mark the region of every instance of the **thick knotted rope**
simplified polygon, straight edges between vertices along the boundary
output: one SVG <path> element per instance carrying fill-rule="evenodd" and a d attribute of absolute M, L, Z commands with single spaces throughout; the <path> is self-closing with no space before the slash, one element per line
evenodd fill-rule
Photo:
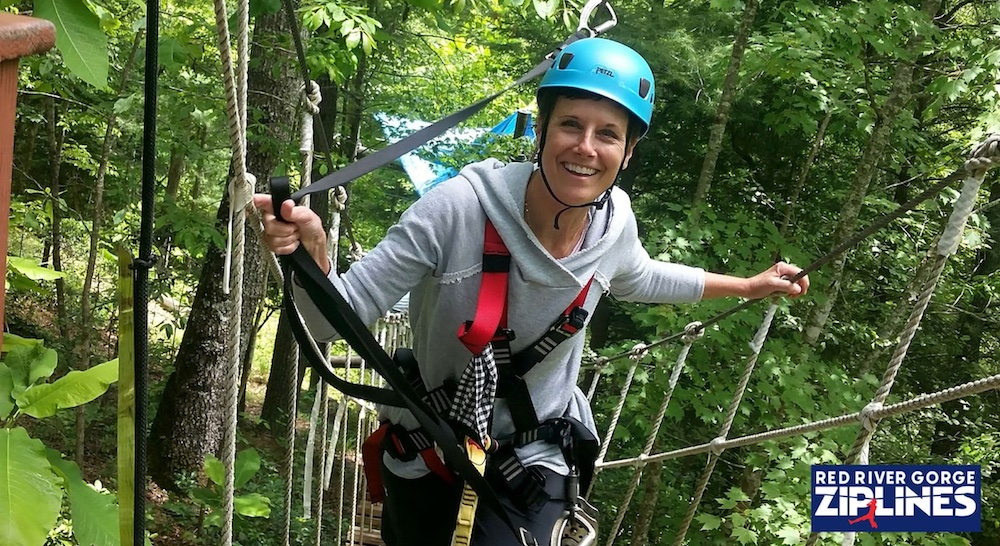
<path fill-rule="evenodd" d="M 879 386 L 867 411 L 862 411 L 863 425 L 857 434 L 855 442 L 845 460 L 846 464 L 868 464 L 869 445 L 878 423 L 872 417 L 888 398 L 897 376 L 949 257 L 957 251 L 962 233 L 973 209 L 986 172 L 1000 157 L 998 150 L 999 135 L 993 135 L 974 150 L 965 164 L 965 169 L 968 174 L 945 229 L 938 242 L 933 270 L 920 295 L 905 326 Z M 846 533 L 842 546 L 854 546 L 855 533 Z M 807 546 L 815 544 L 818 539 L 818 533 L 812 533 L 807 541 Z"/>
<path fill-rule="evenodd" d="M 654 420 L 652 429 L 647 437 L 645 445 L 642 452 L 639 456 L 640 463 L 635 467 L 632 478 L 622 502 L 619 506 L 617 515 L 610 531 L 607 546 L 612 546 L 620 528 L 642 476 L 645 465 L 645 459 L 651 453 L 680 375 L 692 346 L 695 341 L 705 335 L 700 322 L 691 322 L 685 329 L 686 334 L 682 338 L 683 344 L 675 362 L 663 399 Z M 595 468 L 595 479 L 600 470 Z M 591 490 L 596 480 L 591 480 Z"/>
<path fill-rule="evenodd" d="M 222 546 L 231 546 L 234 496 L 234 474 L 238 397 L 241 367 L 240 359 L 244 233 L 244 210 L 251 201 L 253 189 L 246 166 L 246 85 L 248 65 L 249 4 L 247 0 L 238 2 L 238 58 L 239 62 L 238 81 L 234 73 L 225 0 L 214 0 L 216 24 L 227 101 L 226 105 L 232 154 L 232 169 L 235 175 L 229 184 L 230 212 L 227 229 L 229 233 L 224 278 L 224 292 L 229 295 L 231 282 L 235 284 L 235 290 L 230 299 L 229 325 L 226 352 L 227 368 L 224 401 L 224 417 L 222 447 L 222 462 L 226 471 L 223 489 Z"/>

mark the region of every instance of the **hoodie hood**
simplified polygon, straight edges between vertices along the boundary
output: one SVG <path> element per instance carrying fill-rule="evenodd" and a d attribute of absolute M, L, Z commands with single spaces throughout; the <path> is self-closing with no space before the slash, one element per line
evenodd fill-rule
<path fill-rule="evenodd" d="M 627 225 L 625 215 L 615 214 L 615 210 L 629 210 L 630 204 L 627 194 L 615 185 L 605 208 L 594 210 L 592 220 L 584 236 L 583 248 L 570 256 L 557 260 L 543 247 L 524 220 L 523 214 L 527 184 L 536 167 L 531 162 L 507 163 L 492 159 L 466 166 L 459 174 L 469 181 L 487 215 L 508 247 L 513 260 L 526 280 L 554 288 L 583 287 L 597 272 L 599 264 L 607 249 L 621 236 Z M 603 284 L 603 275 L 597 275 Z"/>

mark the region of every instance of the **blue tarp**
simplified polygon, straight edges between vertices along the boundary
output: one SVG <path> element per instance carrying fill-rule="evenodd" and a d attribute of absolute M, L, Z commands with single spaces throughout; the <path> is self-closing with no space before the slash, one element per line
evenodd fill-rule
<path fill-rule="evenodd" d="M 418 195 L 422 195 L 441 182 L 456 175 L 457 171 L 453 168 L 422 158 L 414 151 L 400 157 L 399 162 L 416 189 Z M 453 128 L 432 142 L 437 144 L 437 152 L 439 155 L 450 153 L 455 144 L 481 141 L 488 134 L 509 135 L 514 134 L 518 113 L 516 111 L 490 129 L 480 128 Z M 430 122 L 400 118 L 378 113 L 375 118 L 382 124 L 385 133 L 390 142 L 394 142 L 413 132 L 428 126 Z M 525 137 L 534 138 L 535 134 L 531 125 L 531 117 L 528 113 Z"/>

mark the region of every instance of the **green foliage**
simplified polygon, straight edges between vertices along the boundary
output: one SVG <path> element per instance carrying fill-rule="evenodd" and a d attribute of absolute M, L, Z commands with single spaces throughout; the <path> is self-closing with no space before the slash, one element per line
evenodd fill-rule
<path fill-rule="evenodd" d="M 118 380 L 118 360 L 116 359 L 82 371 L 74 370 L 52 383 L 31 387 L 16 399 L 21 412 L 36 418 L 42 418 L 54 415 L 58 410 L 75 407 L 95 399 L 106 391 L 111 384 Z"/>
<path fill-rule="evenodd" d="M 120 544 L 120 539 L 118 506 L 114 496 L 103 490 L 99 481 L 92 486 L 83 480 L 79 468 L 75 462 L 63 460 L 61 453 L 48 448 L 47 457 L 54 471 L 59 475 L 70 502 L 72 521 L 73 535 L 80 544 L 88 544 L 114 546 Z"/>
<path fill-rule="evenodd" d="M 35 16 L 50 20 L 57 28 L 56 46 L 60 51 L 67 66 L 72 72 L 86 82 L 98 88 L 104 88 L 108 82 L 108 39 L 101 25 L 101 19 L 90 10 L 87 3 L 82 0 L 34 0 Z"/>
<path fill-rule="evenodd" d="M 0 365 L 0 418 L 5 425 L 0 431 L 0 542 L 7 544 L 43 544 L 58 520 L 64 490 L 68 495 L 73 519 L 72 534 L 80 544 L 119 544 L 118 507 L 112 496 L 94 489 L 82 480 L 79 469 L 75 463 L 64 461 L 60 453 L 46 448 L 40 440 L 31 438 L 23 427 L 13 427 L 14 422 L 22 413 L 37 418 L 51 417 L 57 410 L 79 406 L 103 394 L 118 377 L 118 361 L 114 360 L 83 371 L 73 371 L 51 383 L 40 383 L 52 375 L 57 365 L 57 352 L 47 348 L 38 340 L 27 339 L 4 333 L 4 355 Z"/>
<path fill-rule="evenodd" d="M 204 469 L 212 484 L 212 487 L 198 487 L 191 490 L 193 501 L 211 510 L 204 520 L 208 526 L 219 527 L 222 523 L 222 487 L 224 486 L 225 472 L 222 462 L 212 455 L 205 458 Z M 270 499 L 259 493 L 253 492 L 234 496 L 234 513 L 239 516 L 251 518 L 269 518 L 271 512 Z M 257 474 L 261 467 L 261 459 L 256 450 L 251 448 L 238 452 L 234 465 L 234 489 L 241 489 Z"/>
<path fill-rule="evenodd" d="M 42 544 L 58 518 L 62 496 L 62 490 L 46 456 L 46 450 L 41 441 L 30 437 L 23 427 L 5 428 L 0 429 L 0 543 L 21 545 Z"/>

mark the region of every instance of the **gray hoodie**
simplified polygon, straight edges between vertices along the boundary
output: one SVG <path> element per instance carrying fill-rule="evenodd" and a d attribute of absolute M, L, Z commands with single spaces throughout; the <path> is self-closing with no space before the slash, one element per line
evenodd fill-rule
<path fill-rule="evenodd" d="M 466 166 L 459 175 L 437 186 L 411 206 L 372 251 L 340 277 L 331 272 L 330 279 L 365 322 L 370 325 L 405 294 L 411 292 L 409 307 L 415 354 L 427 389 L 438 388 L 447 378 L 458 380 L 472 355 L 455 335 L 461 323 L 474 318 L 480 284 L 485 220 L 491 219 L 512 256 L 508 286 L 508 324 L 517 334 L 510 347 L 515 354 L 540 337 L 578 294 L 591 277 L 595 278 L 584 305 L 591 316 L 602 294 L 609 293 L 620 300 L 659 303 L 697 302 L 702 296 L 705 272 L 696 268 L 652 260 L 638 239 L 636 222 L 627 194 L 616 187 L 606 207 L 594 214 L 580 250 L 563 259 L 554 259 L 541 245 L 523 219 L 525 191 L 535 165 L 528 163 L 504 163 L 492 159 Z M 561 344 L 524 377 L 540 421 L 567 415 L 580 420 L 597 435 L 588 401 L 577 385 L 585 335 L 579 333 Z M 569 472 L 558 449 L 549 443 L 537 442 L 517 450 L 524 465 L 538 464 L 563 474 Z M 337 335 L 299 287 L 299 309 L 317 339 L 329 341 Z M 515 432 L 505 400 L 496 400 L 492 433 L 499 438 Z M 410 479 L 428 473 L 420 457 L 405 463 L 386 457 L 386 465 L 395 473 Z M 381 417 L 411 429 L 419 425 L 406 409 L 381 408 Z"/>

